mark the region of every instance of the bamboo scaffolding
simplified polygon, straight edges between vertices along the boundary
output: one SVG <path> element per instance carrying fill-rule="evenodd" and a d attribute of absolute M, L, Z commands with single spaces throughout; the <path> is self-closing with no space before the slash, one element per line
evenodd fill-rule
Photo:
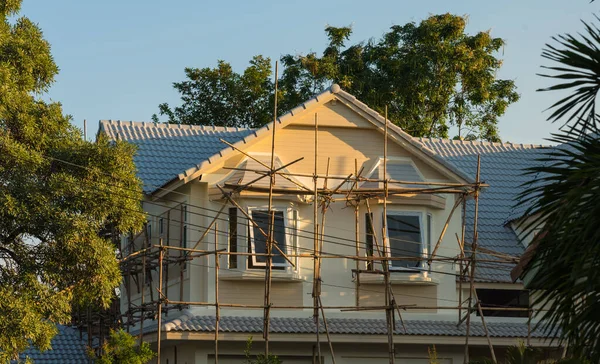
<path fill-rule="evenodd" d="M 275 91 L 274 96 L 275 100 L 274 105 L 274 114 L 272 128 L 271 153 L 270 164 L 270 177 L 268 203 L 269 230 L 266 243 L 267 259 L 265 270 L 265 291 L 264 300 L 265 304 L 264 313 L 264 331 L 263 335 L 265 342 L 265 357 L 269 358 L 269 342 L 270 320 L 271 290 L 272 249 L 273 245 L 274 224 L 275 214 L 273 210 L 273 190 L 275 182 L 274 166 L 275 154 L 275 142 L 277 119 L 278 68 L 278 62 L 275 62 Z"/>
<path fill-rule="evenodd" d="M 220 263 L 219 254 L 215 252 L 215 340 L 215 364 L 218 364 L 219 356 L 219 346 L 218 348 L 219 340 L 219 330 L 220 316 L 219 293 L 219 275 Z M 218 238 L 217 231 L 219 225 L 215 224 L 215 233 L 214 231 L 215 239 L 215 251 L 218 250 Z"/>
<path fill-rule="evenodd" d="M 479 201 L 479 190 L 477 187 L 474 194 L 475 205 L 472 250 L 470 264 L 469 287 L 468 309 L 466 319 L 465 351 L 464 358 L 464 363 L 467 364 L 469 361 L 469 343 L 470 327 L 472 310 L 474 286 L 475 264 L 476 260 L 477 240 L 477 229 Z M 476 183 L 479 183 L 480 179 L 480 162 L 481 158 L 478 154 L 477 164 Z"/>
<path fill-rule="evenodd" d="M 313 188 L 314 192 L 313 209 L 313 229 L 314 227 L 313 246 L 314 257 L 313 266 L 313 288 L 312 292 L 313 304 L 313 318 L 315 325 L 316 344 L 317 356 L 317 362 L 321 364 L 321 353 L 319 327 L 319 288 L 319 278 L 318 273 L 320 270 L 320 264 L 318 251 L 319 245 L 319 237 L 318 233 L 319 229 L 318 222 L 318 189 L 317 191 L 318 176 L 318 117 L 315 112 L 314 119 L 315 130 L 314 137 L 314 173 L 313 180 L 314 184 Z"/>
<path fill-rule="evenodd" d="M 304 159 L 299 158 L 287 164 L 276 166 L 275 141 L 277 126 L 277 94 L 276 90 L 270 159 L 268 164 L 224 140 L 221 142 L 262 166 L 265 170 L 224 166 L 224 169 L 255 173 L 257 177 L 246 183 L 225 183 L 216 186 L 222 193 L 223 202 L 192 248 L 171 245 L 171 207 L 165 213 L 168 220 L 165 246 L 162 236 L 157 244 L 152 244 L 146 232 L 144 248 L 134 252 L 136 238 L 126 247 L 128 254 L 120 259 L 124 274 L 138 282 L 137 277 L 141 271 L 141 305 L 131 304 L 131 281 L 127 278 L 128 304 L 128 326 L 140 322 L 140 344 L 143 340 L 144 320 L 154 313 L 158 323 L 157 337 L 158 359 L 160 363 L 163 313 L 167 316 L 170 309 L 194 306 L 215 308 L 215 330 L 214 341 L 215 363 L 219 360 L 219 336 L 222 309 L 263 309 L 263 334 L 266 356 L 270 355 L 270 320 L 273 310 L 312 310 L 315 330 L 315 360 L 321 364 L 321 317 L 333 364 L 336 360 L 325 311 L 329 310 L 350 311 L 384 311 L 389 362 L 394 363 L 396 354 L 394 340 L 397 313 L 406 335 L 407 331 L 401 311 L 422 310 L 458 310 L 459 324 L 466 319 L 465 348 L 465 360 L 468 362 L 472 312 L 479 312 L 493 360 L 497 362 L 483 312 L 487 309 L 502 311 L 527 311 L 529 315 L 528 328 L 528 342 L 530 341 L 532 308 L 487 307 L 478 300 L 474 282 L 476 263 L 512 264 L 516 257 L 478 247 L 477 234 L 479 195 L 481 189 L 489 186 L 480 181 L 480 157 L 478 157 L 476 180 L 472 183 L 419 182 L 388 179 L 388 133 L 387 106 L 383 131 L 383 178 L 369 178 L 362 176 L 364 165 L 360 169 L 355 158 L 354 172 L 346 176 L 330 175 L 330 157 L 323 174 L 319 174 L 318 164 L 319 152 L 319 126 L 318 115 L 314 114 L 314 173 L 291 173 L 285 169 Z M 422 256 L 393 254 L 388 235 L 388 203 L 395 197 L 411 196 L 423 194 L 453 194 L 455 198 L 433 250 Z M 390 266 L 398 260 L 427 262 L 431 268 L 432 262 L 459 264 L 459 299 L 456 305 L 403 305 L 394 294 Z M 221 302 L 219 294 L 220 266 L 220 258 L 224 256 L 238 256 L 266 260 L 264 272 L 264 304 L 244 304 Z M 302 203 L 313 204 L 313 252 L 303 253 L 283 248 L 275 237 L 275 223 L 274 200 L 275 196 L 296 196 Z M 273 258 L 279 255 L 295 268 L 302 258 L 313 259 L 312 305 L 273 305 Z M 323 305 L 321 268 L 323 259 L 337 259 L 354 260 L 355 300 L 353 305 Z M 265 238 L 265 253 L 230 251 L 219 247 L 218 220 L 228 206 L 242 213 L 251 228 Z M 346 205 L 354 209 L 354 254 L 340 254 L 324 253 L 326 216 L 332 202 L 340 201 L 340 195 L 344 196 Z M 183 300 L 183 268 L 187 262 L 203 256 L 214 257 L 214 302 Z M 268 197 L 268 229 L 263 229 L 237 201 L 243 192 L 258 193 Z M 374 274 L 383 277 L 384 289 L 383 304 L 361 305 L 361 274 Z M 460 252 L 454 257 L 437 256 L 454 214 L 462 204 L 462 232 L 456 237 Z M 465 250 L 466 202 L 471 195 L 475 201 L 474 233 L 470 254 Z M 365 209 L 368 222 L 373 229 L 371 253 L 361 255 L 360 226 L 361 209 Z M 180 264 L 179 275 L 172 278 L 179 281 L 179 300 L 172 300 L 167 297 L 169 285 L 169 266 L 173 264 Z M 375 200 L 383 209 L 380 241 L 372 217 L 371 202 Z M 212 231 L 215 238 L 215 249 L 197 249 Z M 158 300 L 153 299 L 152 272 L 158 271 Z M 463 283 L 467 274 L 470 288 L 466 308 L 463 301 Z M 276 187 L 278 176 L 290 181 L 295 187 L 291 188 Z M 181 214 L 179 230 L 182 240 L 184 222 L 183 203 L 179 203 Z M 306 186 L 292 177 L 312 178 L 312 186 Z M 150 279 L 150 303 L 145 300 L 145 286 Z M 476 259 L 477 252 L 489 255 L 495 259 Z M 363 182 L 378 183 L 376 188 L 360 187 Z M 270 178 L 268 187 L 256 184 L 265 178 Z M 376 269 L 374 264 L 381 264 L 381 269 Z"/>
<path fill-rule="evenodd" d="M 163 299 L 159 297 L 157 305 L 157 311 L 158 316 L 157 321 L 157 363 L 161 363 L 161 345 L 162 323 L 162 305 Z M 162 291 L 163 279 L 163 260 L 164 250 L 162 249 L 163 241 L 161 237 L 159 240 L 161 248 L 159 252 L 159 285 L 158 289 L 159 295 Z"/>

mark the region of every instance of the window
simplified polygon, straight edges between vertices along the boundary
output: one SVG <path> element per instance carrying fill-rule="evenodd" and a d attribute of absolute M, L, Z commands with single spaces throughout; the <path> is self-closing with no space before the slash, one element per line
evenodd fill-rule
<path fill-rule="evenodd" d="M 162 218 L 160 218 L 159 221 L 159 235 L 162 236 L 164 232 L 164 228 L 163 223 L 164 219 Z"/>
<path fill-rule="evenodd" d="M 513 311 L 505 310 L 500 310 L 497 308 L 529 308 L 529 291 L 525 290 L 511 290 L 489 289 L 476 289 L 477 296 L 481 304 L 483 315 L 487 317 L 528 317 L 529 314 L 527 310 L 517 310 Z M 479 313 L 477 310 L 477 314 L 479 317 Z"/>
<path fill-rule="evenodd" d="M 373 244 L 374 238 L 373 217 L 373 213 L 365 213 L 366 239 L 366 256 L 368 257 L 373 256 Z M 372 260 L 366 262 L 366 270 L 373 270 L 374 265 Z"/>
<path fill-rule="evenodd" d="M 237 253 L 238 228 L 238 221 L 237 216 L 238 212 L 236 207 L 232 207 L 234 208 L 229 208 L 229 250 L 230 253 Z M 230 254 L 228 264 L 229 262 L 229 268 L 237 268 L 237 260 L 238 256 L 234 254 Z"/>
<path fill-rule="evenodd" d="M 147 246 L 149 246 L 151 245 L 152 233 L 152 225 L 149 220 L 146 225 L 146 232 Z"/>
<path fill-rule="evenodd" d="M 249 221 L 250 241 L 249 247 L 251 253 L 260 254 L 265 254 L 267 237 L 261 232 L 261 228 L 265 235 L 269 233 L 270 216 L 268 210 L 260 210 L 250 210 L 250 214 L 257 226 L 256 226 Z M 274 216 L 273 233 L 274 244 L 276 244 L 283 253 L 287 253 L 288 239 L 288 234 L 286 234 L 286 217 L 283 211 L 271 211 Z M 283 267 L 287 266 L 287 261 L 275 247 L 272 251 L 273 256 L 272 261 L 272 266 L 277 267 Z M 262 267 L 266 266 L 267 256 L 253 256 L 249 261 L 249 268 Z"/>
<path fill-rule="evenodd" d="M 421 214 L 417 213 L 392 213 L 387 215 L 387 232 L 389 241 L 388 246 L 389 252 L 391 257 L 398 257 L 419 258 L 423 258 L 423 236 L 422 229 Z M 389 265 L 393 269 L 405 270 L 418 269 L 422 267 L 422 259 L 409 259 L 405 260 L 392 260 Z"/>

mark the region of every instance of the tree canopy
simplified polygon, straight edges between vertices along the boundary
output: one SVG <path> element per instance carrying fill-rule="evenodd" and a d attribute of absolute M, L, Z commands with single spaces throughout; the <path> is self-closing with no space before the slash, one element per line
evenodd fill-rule
<path fill-rule="evenodd" d="M 44 101 L 41 97 L 51 85 L 58 70 L 50 52 L 50 47 L 38 26 L 25 17 L 19 17 L 20 0 L 0 0 L 0 156 L 0 277 L 0 363 L 14 358 L 31 344 L 42 350 L 48 349 L 52 338 L 57 332 L 55 324 L 69 322 L 72 305 L 93 303 L 107 305 L 121 279 L 114 245 L 99 232 L 109 223 L 120 232 L 140 229 L 145 217 L 140 209 L 141 185 L 135 174 L 132 146 L 119 142 L 111 144 L 103 137 L 95 143 L 84 141 L 80 131 L 71 124 L 69 116 L 64 115 L 60 103 Z"/>
<path fill-rule="evenodd" d="M 136 342 L 136 338 L 122 329 L 116 331 L 111 330 L 108 340 L 103 344 L 102 348 L 103 354 L 98 358 L 92 349 L 88 355 L 98 364 L 143 364 L 147 363 L 157 355 L 151 350 L 149 343 L 143 342 L 138 346 Z"/>
<path fill-rule="evenodd" d="M 430 16 L 418 24 L 413 22 L 403 25 L 395 25 L 379 39 L 346 45 L 353 33 L 350 27 L 325 27 L 329 43 L 320 57 L 316 52 L 303 55 L 285 55 L 280 58 L 284 67 L 279 86 L 279 110 L 283 113 L 305 101 L 335 82 L 375 110 L 382 112 L 387 104 L 390 120 L 412 135 L 418 137 L 450 137 L 450 128 L 454 127 L 458 137 L 496 141 L 500 140 L 497 124 L 509 105 L 519 99 L 514 82 L 495 77 L 503 62 L 495 56 L 505 45 L 504 39 L 492 37 L 489 31 L 470 35 L 465 32 L 467 17 L 448 14 Z M 242 75 L 233 72 L 229 63 L 220 60 L 217 68 L 186 68 L 187 81 L 173 83 L 175 88 L 181 94 L 182 104 L 174 108 L 162 103 L 158 111 L 172 123 L 250 126 L 260 126 L 272 120 L 273 92 L 272 69 L 268 58 L 256 55 Z"/>

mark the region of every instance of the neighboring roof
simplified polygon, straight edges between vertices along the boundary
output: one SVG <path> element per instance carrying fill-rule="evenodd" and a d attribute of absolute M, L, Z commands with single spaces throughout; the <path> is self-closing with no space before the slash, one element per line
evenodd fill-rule
<path fill-rule="evenodd" d="M 423 143 L 443 157 L 468 173 L 475 175 L 477 167 L 477 156 L 481 154 L 481 181 L 490 185 L 481 193 L 479 201 L 478 230 L 478 240 L 479 246 L 513 256 L 518 257 L 524 252 L 524 247 L 515 233 L 506 223 L 521 216 L 526 208 L 522 206 L 513 209 L 516 203 L 515 198 L 523 189 L 522 184 L 528 181 L 533 177 L 522 175 L 525 168 L 535 166 L 537 158 L 547 151 L 548 147 L 539 145 L 466 141 L 459 141 L 440 139 L 431 139 L 421 138 Z M 476 277 L 481 281 L 488 281 L 511 282 L 510 273 L 511 267 L 507 265 L 494 267 L 490 264 L 478 263 Z M 472 242 L 473 230 L 474 204 L 472 200 L 467 204 L 467 225 L 465 238 L 467 243 Z M 478 254 L 481 258 L 494 259 L 493 257 L 482 254 Z"/>
<path fill-rule="evenodd" d="M 138 152 L 134 160 L 138 169 L 138 173 L 144 184 L 144 191 L 151 193 L 173 180 L 185 180 L 197 174 L 206 166 L 231 153 L 232 149 L 219 141 L 220 137 L 239 147 L 252 139 L 270 134 L 273 126 L 272 122 L 259 129 L 246 129 L 164 124 L 153 123 L 101 120 L 98 132 L 104 132 L 111 140 L 126 140 L 138 146 Z M 367 114 L 375 127 L 383 131 L 385 120 L 381 115 L 334 84 L 323 92 L 277 118 L 278 128 L 283 127 L 293 121 L 294 116 L 317 104 L 327 102 L 336 96 L 341 100 Z M 473 181 L 472 177 L 444 159 L 398 127 L 388 121 L 390 136 L 397 136 L 396 141 L 429 157 L 451 173 L 466 181 Z"/>
<path fill-rule="evenodd" d="M 423 336 L 465 336 L 465 323 L 457 327 L 456 321 L 412 320 L 404 320 L 407 332 L 404 331 L 401 323 L 398 319 L 394 333 L 398 335 Z M 333 318 L 329 318 L 327 322 L 330 334 L 383 335 L 387 334 L 386 319 Z M 163 324 L 163 330 L 167 332 L 215 332 L 215 316 L 207 316 L 193 315 L 189 311 L 179 317 Z M 263 331 L 263 317 L 231 316 L 221 316 L 219 323 L 220 332 L 241 333 L 258 333 Z M 307 334 L 315 332 L 315 325 L 312 317 L 299 318 L 279 317 L 271 317 L 270 322 L 270 333 L 279 333 Z M 528 336 L 528 327 L 526 322 L 488 322 L 487 326 L 491 337 L 524 338 Z M 470 335 L 474 337 L 484 337 L 485 333 L 481 322 L 471 322 Z M 546 336 L 541 332 L 532 329 L 531 337 L 541 338 Z M 151 331 L 156 331 L 156 326 L 147 328 Z M 324 333 L 324 325 L 320 324 L 320 330 Z"/>
<path fill-rule="evenodd" d="M 254 133 L 253 129 L 181 125 L 125 121 L 101 120 L 99 130 L 107 135 L 109 139 L 127 141 L 137 146 L 137 152 L 134 157 L 134 161 L 138 170 L 138 176 L 144 184 L 143 190 L 147 193 L 153 192 L 175 178 L 184 171 L 196 167 L 199 163 L 209 160 L 226 147 L 219 139 L 223 139 L 231 143 L 236 142 Z"/>
<path fill-rule="evenodd" d="M 64 363 L 68 364 L 85 363 L 89 362 L 86 350 L 86 343 L 80 337 L 80 332 L 73 328 L 60 325 L 57 325 L 59 333 L 52 339 L 51 343 L 52 349 L 42 352 L 36 349 L 30 348 L 20 355 L 20 360 L 24 360 L 28 357 L 32 359 L 36 363 Z"/>

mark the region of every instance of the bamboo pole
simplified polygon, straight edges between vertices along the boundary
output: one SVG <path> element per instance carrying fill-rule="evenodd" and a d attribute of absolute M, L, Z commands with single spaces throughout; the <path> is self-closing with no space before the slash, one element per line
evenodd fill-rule
<path fill-rule="evenodd" d="M 462 198 L 457 198 L 457 199 L 447 218 L 441 233 L 433 250 L 434 251 L 430 253 L 430 256 L 428 260 L 428 263 L 431 267 L 432 260 L 435 256 L 439 248 L 444 237 L 448 227 L 451 219 L 455 211 L 462 201 Z"/>
<path fill-rule="evenodd" d="M 469 342 L 470 328 L 472 309 L 472 301 L 474 289 L 474 280 L 476 256 L 477 242 L 477 226 L 478 220 L 479 198 L 479 190 L 478 185 L 480 181 L 480 168 L 481 156 L 478 154 L 477 163 L 476 181 L 477 185 L 474 195 L 475 203 L 474 219 L 473 234 L 472 249 L 470 267 L 470 284 L 468 304 L 468 310 L 466 320 L 465 350 L 464 361 L 465 364 L 469 363 Z"/>
<path fill-rule="evenodd" d="M 269 342 L 270 320 L 271 290 L 272 249 L 273 245 L 274 223 L 275 215 L 273 209 L 273 190 L 275 182 L 274 166 L 275 154 L 275 142 L 277 118 L 278 67 L 278 63 L 276 60 L 275 65 L 275 83 L 274 106 L 274 117 L 273 121 L 271 149 L 270 172 L 270 177 L 268 201 L 269 226 L 266 244 L 267 257 L 265 279 L 265 292 L 264 301 L 265 305 L 264 312 L 264 329 L 263 336 L 265 340 L 265 357 L 269 358 Z"/>
<path fill-rule="evenodd" d="M 192 249 L 196 249 L 198 246 L 204 239 L 209 233 L 213 226 L 216 222 L 219 217 L 227 206 L 226 204 L 223 204 L 209 225 L 195 244 Z"/>
<path fill-rule="evenodd" d="M 487 326 L 481 306 L 480 302 L 477 295 L 476 291 L 473 292 L 473 293 L 475 297 L 477 306 L 477 309 L 481 318 L 482 323 L 490 351 L 491 356 L 494 364 L 497 364 L 497 361 L 494 349 L 489 333 Z M 473 289 L 475 289 L 474 286 Z"/>
<path fill-rule="evenodd" d="M 145 297 L 146 275 L 147 275 L 146 270 L 146 255 L 145 252 L 142 256 L 142 276 L 141 299 L 141 321 L 140 326 L 139 345 L 143 344 L 144 328 L 144 313 Z M 147 225 L 144 226 L 145 234 L 146 248 L 149 244 L 149 240 L 147 232 Z"/>
<path fill-rule="evenodd" d="M 182 248 L 187 248 L 187 233 L 185 223 L 187 219 L 187 206 L 184 210 L 184 206 L 183 203 L 181 207 L 180 226 L 180 234 L 181 240 L 180 244 Z M 183 287 L 184 277 L 184 271 L 186 268 L 186 260 L 181 258 L 186 258 L 187 251 L 180 251 L 179 258 L 181 259 L 179 265 L 179 299 L 183 300 L 184 291 Z M 183 310 L 181 304 L 179 307 L 179 311 Z M 184 240 L 184 235 L 185 235 L 186 240 Z M 185 230 L 186 234 L 183 233 Z"/>
<path fill-rule="evenodd" d="M 336 361 L 333 346 L 328 328 L 327 320 L 325 316 L 321 299 L 320 295 L 318 298 L 319 300 L 319 305 L 322 317 L 323 317 L 323 321 L 326 334 L 328 341 L 330 351 L 333 364 L 336 364 Z"/>
<path fill-rule="evenodd" d="M 413 181 L 395 180 L 391 179 L 388 182 L 391 184 L 416 185 L 433 186 L 458 187 L 470 187 L 475 188 L 476 183 L 462 183 L 421 181 L 417 182 Z M 313 177 L 313 174 L 303 173 L 279 172 L 278 174 L 282 175 L 300 177 Z M 365 182 L 372 182 L 383 183 L 385 179 L 377 179 L 364 177 L 360 177 L 358 181 Z M 345 178 L 341 176 L 330 176 L 330 179 L 336 179 L 341 180 Z M 480 183 L 481 187 L 489 187 L 489 185 L 484 183 Z M 323 176 L 319 176 L 320 179 Z"/>
<path fill-rule="evenodd" d="M 461 231 L 461 235 L 460 240 L 457 234 L 457 238 L 460 251 L 459 272 L 459 301 L 458 315 L 459 325 L 462 318 L 462 302 L 463 304 L 462 296 L 463 290 L 462 286 L 464 279 L 464 274 L 463 261 L 465 257 L 464 248 L 464 242 L 466 227 L 466 202 L 467 204 L 466 196 L 463 196 L 462 203 L 462 212 Z"/>
<path fill-rule="evenodd" d="M 387 259 L 384 263 L 385 295 L 386 316 L 387 328 L 388 342 L 389 364 L 395 364 L 394 340 L 393 337 L 395 324 L 393 307 L 394 299 L 391 295 L 391 288 L 389 266 Z M 388 131 L 387 108 L 386 104 L 385 111 L 384 142 L 384 157 L 383 166 L 384 188 L 383 214 L 382 235 L 383 251 L 387 258 L 389 251 L 391 256 L 391 250 L 388 245 L 387 236 L 387 211 L 388 189 L 387 162 L 387 147 Z"/>
<path fill-rule="evenodd" d="M 215 225 L 215 364 L 218 364 L 219 352 L 218 350 L 219 336 L 220 308 L 219 303 L 219 278 L 220 260 L 218 250 L 218 242 L 217 233 L 218 225 Z"/>
<path fill-rule="evenodd" d="M 314 230 L 313 243 L 313 251 L 314 255 L 313 268 L 313 289 L 312 293 L 313 301 L 313 317 L 315 324 L 315 328 L 316 340 L 318 363 L 321 364 L 321 357 L 319 319 L 319 301 L 318 299 L 320 295 L 319 278 L 318 273 L 320 269 L 319 263 L 320 264 L 318 251 L 319 245 L 319 237 L 318 233 L 319 229 L 318 222 L 318 193 L 317 189 L 318 175 L 318 117 L 315 112 L 314 119 L 315 124 L 314 145 L 314 174 L 313 178 L 314 186 L 313 213 L 313 226 Z"/>
<path fill-rule="evenodd" d="M 162 294 L 163 276 L 163 256 L 164 252 L 162 248 L 163 242 L 162 236 L 159 240 L 161 247 L 159 254 L 159 285 L 158 289 L 159 293 L 157 308 L 158 313 L 157 324 L 158 325 L 157 330 L 157 363 L 161 363 L 161 345 L 162 323 L 162 297 L 159 296 Z"/>
<path fill-rule="evenodd" d="M 355 226 L 355 245 L 356 257 L 360 256 L 360 248 L 359 243 L 360 239 L 359 230 L 359 206 L 358 202 L 354 204 Z M 360 268 L 360 260 L 356 259 L 355 262 L 355 266 L 357 271 L 356 276 L 356 290 L 355 294 L 356 296 L 355 301 L 356 307 L 360 306 L 360 273 L 357 272 Z M 358 184 L 358 162 L 355 158 L 355 176 L 356 178 L 353 187 Z"/>
<path fill-rule="evenodd" d="M 349 306 L 322 306 L 324 310 L 357 311 L 382 310 L 386 308 L 386 305 L 374 306 L 365 306 L 357 307 L 353 305 Z M 398 305 L 399 308 L 409 310 L 454 310 L 458 309 L 458 306 L 431 306 L 409 305 Z M 173 305 L 182 304 L 187 304 L 193 306 L 214 307 L 216 306 L 215 302 L 199 301 L 178 301 L 169 299 L 168 303 Z M 265 305 L 261 305 L 226 303 L 219 303 L 219 307 L 259 309 L 263 309 Z M 311 309 L 315 307 L 312 305 L 308 306 L 298 305 L 300 306 L 270 305 L 274 309 L 284 309 L 289 310 L 293 309 L 302 310 Z M 526 311 L 529 309 L 527 308 L 509 307 L 493 307 L 494 310 L 511 312 Z M 538 309 L 538 311 L 548 311 L 548 309 Z"/>

